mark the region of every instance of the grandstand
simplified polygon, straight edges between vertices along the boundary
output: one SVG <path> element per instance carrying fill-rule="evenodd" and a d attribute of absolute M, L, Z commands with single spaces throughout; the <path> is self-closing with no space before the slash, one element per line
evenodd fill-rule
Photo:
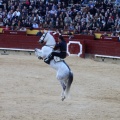
<path fill-rule="evenodd" d="M 31 46 L 31 42 L 29 41 L 27 45 L 26 40 L 28 41 L 30 35 L 35 41 L 39 40 L 35 38 L 38 31 L 41 30 L 42 33 L 44 29 L 51 31 L 55 31 L 59 29 L 59 30 L 64 36 L 67 41 L 72 40 L 74 40 L 79 41 L 84 40 L 87 47 L 86 48 L 85 53 L 88 54 L 97 54 L 113 56 L 120 56 L 119 54 L 120 28 L 120 9 L 119 4 L 116 4 L 116 1 L 109 1 L 105 0 L 104 2 L 102 1 L 83 1 L 71 0 L 67 1 L 67 5 L 65 0 L 61 0 L 61 3 L 56 0 L 47 1 L 43 0 L 42 1 L 36 0 L 18 0 L 13 0 L 15 1 L 9 0 L 3 0 L 2 2 L 1 0 L 0 17 L 0 31 L 1 37 L 0 35 L 1 48 L 12 48 L 13 51 L 15 47 L 18 51 L 18 49 L 33 49 L 39 45 L 37 44 L 32 41 L 33 46 Z M 21 43 L 18 44 L 21 46 L 16 46 L 9 43 L 10 45 L 5 45 L 3 44 L 5 37 L 7 42 L 7 40 L 11 39 L 11 42 L 19 39 L 19 43 L 21 38 L 25 41 L 25 43 Z M 105 46 L 108 48 L 112 47 L 111 44 L 115 47 L 115 51 L 109 51 L 105 50 Z M 104 45 L 100 47 L 98 45 L 98 43 L 102 45 Z M 108 43 L 110 45 L 107 47 Z M 113 6 L 117 5 L 117 7 Z M 7 34 L 8 38 L 6 38 Z M 27 48 L 26 47 L 28 44 Z"/>

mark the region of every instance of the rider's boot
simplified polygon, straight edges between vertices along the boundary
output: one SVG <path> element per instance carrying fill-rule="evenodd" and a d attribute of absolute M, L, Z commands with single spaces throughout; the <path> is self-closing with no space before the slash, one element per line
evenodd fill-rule
<path fill-rule="evenodd" d="M 53 58 L 53 55 L 51 54 L 47 57 L 49 58 L 47 58 L 43 61 L 48 64 L 50 64 L 50 62 Z"/>

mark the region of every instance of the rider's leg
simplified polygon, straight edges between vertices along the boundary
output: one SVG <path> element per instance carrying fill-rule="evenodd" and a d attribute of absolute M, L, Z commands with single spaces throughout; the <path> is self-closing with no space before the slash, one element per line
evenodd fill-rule
<path fill-rule="evenodd" d="M 56 52 L 52 52 L 52 55 L 53 57 L 56 56 L 64 59 L 66 56 L 66 52 L 59 52 L 61 53 Z"/>
<path fill-rule="evenodd" d="M 66 52 L 59 52 L 61 53 L 56 52 L 52 52 L 48 57 L 49 58 L 47 58 L 43 61 L 46 62 L 48 64 L 50 64 L 50 62 L 54 57 L 55 56 L 59 57 L 64 59 L 66 56 Z"/>
<path fill-rule="evenodd" d="M 44 62 L 48 64 L 50 64 L 50 62 L 53 58 L 54 57 L 51 53 L 48 57 L 49 58 L 44 59 Z"/>

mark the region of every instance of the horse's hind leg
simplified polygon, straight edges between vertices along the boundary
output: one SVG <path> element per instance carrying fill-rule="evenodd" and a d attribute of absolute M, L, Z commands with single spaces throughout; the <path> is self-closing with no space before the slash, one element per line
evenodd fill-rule
<path fill-rule="evenodd" d="M 66 96 L 69 94 L 70 88 L 73 81 L 73 74 L 70 70 L 69 75 L 68 82 L 67 83 L 65 93 Z"/>
<path fill-rule="evenodd" d="M 66 85 L 61 81 L 60 81 L 62 88 L 62 94 L 61 92 L 62 101 L 66 98 L 65 95 Z"/>
<path fill-rule="evenodd" d="M 68 73 L 68 76 L 62 77 L 65 76 L 57 73 L 57 76 L 56 76 L 62 87 L 62 92 L 61 96 L 62 98 L 62 102 L 67 96 L 67 94 L 70 88 L 70 84 L 71 85 L 69 81 L 70 81 L 69 78 L 70 80 L 70 75 Z M 72 83 L 72 82 L 71 81 L 71 83 Z"/>

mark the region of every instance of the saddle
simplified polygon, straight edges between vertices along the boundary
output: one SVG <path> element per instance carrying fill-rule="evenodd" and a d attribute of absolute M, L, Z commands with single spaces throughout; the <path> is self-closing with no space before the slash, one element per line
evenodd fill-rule
<path fill-rule="evenodd" d="M 55 56 L 53 57 L 55 58 L 53 58 L 55 62 L 59 62 L 64 60 L 63 59 L 59 57 Z"/>
<path fill-rule="evenodd" d="M 50 64 L 50 62 L 52 59 L 56 62 L 64 61 L 63 60 L 63 59 L 59 57 L 55 56 L 54 57 L 51 55 L 49 56 L 47 57 L 49 58 L 45 58 L 44 61 L 45 63 Z"/>

